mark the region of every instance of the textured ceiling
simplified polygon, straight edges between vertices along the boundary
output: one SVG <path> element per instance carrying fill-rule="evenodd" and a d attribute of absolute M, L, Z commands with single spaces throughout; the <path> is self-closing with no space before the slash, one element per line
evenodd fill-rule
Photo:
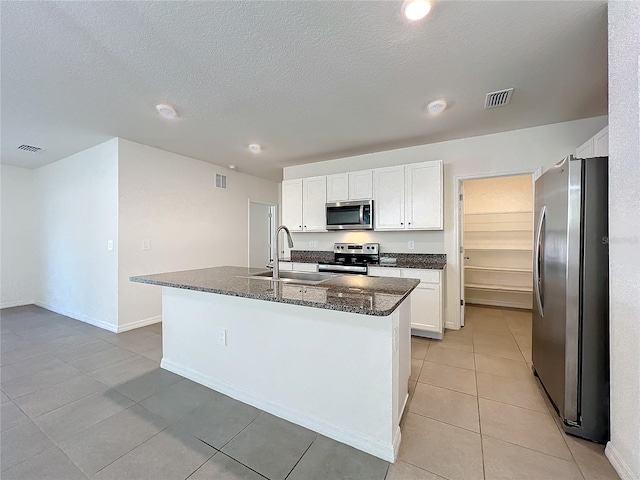
<path fill-rule="evenodd" d="M 46 164 L 116 136 L 220 165 L 236 164 L 240 171 L 279 181 L 284 166 L 380 150 L 503 131 L 607 114 L 607 22 L 605 1 L 439 1 L 424 22 L 410 23 L 400 15 L 401 2 L 309 1 L 164 2 L 114 1 L 42 2 L 1 1 L 1 163 L 33 168 Z M 485 93 L 514 86 L 511 104 L 501 109 L 483 110 Z M 437 97 L 447 99 L 450 107 L 438 117 L 428 117 L 422 108 Z M 181 117 L 172 123 L 159 117 L 153 106 L 166 102 L 176 107 Z M 43 151 L 35 154 L 15 149 L 20 144 L 38 145 Z M 248 143 L 261 143 L 265 150 L 257 156 L 248 152 Z"/>

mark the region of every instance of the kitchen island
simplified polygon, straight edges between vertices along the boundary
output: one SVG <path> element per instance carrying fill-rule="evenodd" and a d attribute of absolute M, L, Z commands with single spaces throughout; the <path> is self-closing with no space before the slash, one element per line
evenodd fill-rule
<path fill-rule="evenodd" d="M 419 284 L 415 279 L 382 278 L 353 275 L 334 276 L 321 282 L 275 281 L 257 275 L 263 270 L 238 267 L 217 267 L 134 277 L 131 281 L 162 286 L 163 330 L 163 352 L 162 367 L 246 403 L 391 462 L 395 461 L 401 438 L 399 424 L 408 396 L 408 380 L 410 373 L 410 293 Z"/>

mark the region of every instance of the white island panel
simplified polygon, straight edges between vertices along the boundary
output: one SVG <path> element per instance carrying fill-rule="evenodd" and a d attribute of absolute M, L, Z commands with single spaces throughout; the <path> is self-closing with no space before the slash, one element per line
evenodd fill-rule
<path fill-rule="evenodd" d="M 399 421 L 406 402 L 410 369 L 410 300 L 406 300 L 389 316 L 367 315 L 197 291 L 163 287 L 163 354 L 162 367 L 256 407 L 391 462 L 395 460 L 400 441 Z M 221 329 L 226 331 L 226 345 L 220 345 Z"/>

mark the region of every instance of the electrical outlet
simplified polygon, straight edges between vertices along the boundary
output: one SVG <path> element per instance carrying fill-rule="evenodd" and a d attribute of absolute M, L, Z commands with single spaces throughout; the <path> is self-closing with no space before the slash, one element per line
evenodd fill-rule
<path fill-rule="evenodd" d="M 415 248 L 415 243 L 412 239 L 411 241 L 408 241 L 408 249 L 410 250 L 414 250 Z"/>
<path fill-rule="evenodd" d="M 150 240 L 143 240 L 142 245 L 142 249 L 145 250 L 150 250 Z"/>
<path fill-rule="evenodd" d="M 309 248 L 313 248 L 314 246 L 314 242 L 315 241 L 311 240 L 309 242 Z"/>
<path fill-rule="evenodd" d="M 226 329 L 219 329 L 218 332 L 218 344 L 222 346 L 226 346 Z"/>
<path fill-rule="evenodd" d="M 313 243 L 313 247 L 317 249 L 318 247 L 318 240 L 314 240 Z"/>
<path fill-rule="evenodd" d="M 112 251 L 114 248 L 114 241 L 112 240 L 108 240 L 108 242 L 107 247 L 108 251 Z"/>

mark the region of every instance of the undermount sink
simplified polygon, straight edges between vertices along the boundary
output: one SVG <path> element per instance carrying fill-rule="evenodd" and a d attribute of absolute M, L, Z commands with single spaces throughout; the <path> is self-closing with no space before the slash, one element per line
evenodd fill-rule
<path fill-rule="evenodd" d="M 280 277 L 277 281 L 292 283 L 316 284 L 335 277 L 339 275 L 328 273 L 302 272 L 294 271 L 279 271 Z M 244 278 L 251 278 L 269 280 L 273 280 L 273 273 L 270 271 L 266 271 L 243 277 Z"/>

